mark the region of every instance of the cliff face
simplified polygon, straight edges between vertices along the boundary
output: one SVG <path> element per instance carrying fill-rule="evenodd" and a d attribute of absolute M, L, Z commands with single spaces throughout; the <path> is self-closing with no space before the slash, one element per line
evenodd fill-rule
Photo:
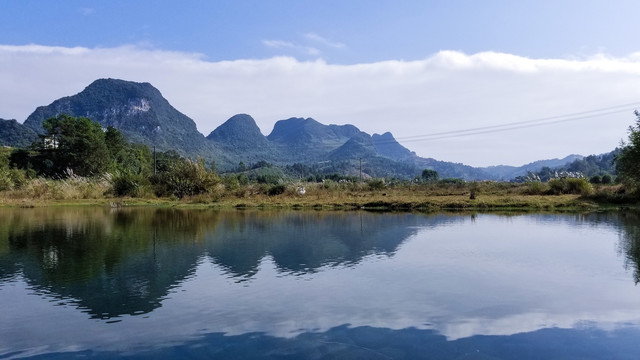
<path fill-rule="evenodd" d="M 171 106 L 158 90 L 149 83 L 141 83 L 112 79 L 101 79 L 95 81 L 78 94 L 58 99 L 49 105 L 38 107 L 27 119 L 23 125 L 38 133 L 43 133 L 42 123 L 48 118 L 63 114 L 86 117 L 98 122 L 104 127 L 112 126 L 123 132 L 131 141 L 157 147 L 161 150 L 173 149 L 183 154 L 194 154 L 204 155 L 215 151 L 198 130 L 194 121 Z"/>

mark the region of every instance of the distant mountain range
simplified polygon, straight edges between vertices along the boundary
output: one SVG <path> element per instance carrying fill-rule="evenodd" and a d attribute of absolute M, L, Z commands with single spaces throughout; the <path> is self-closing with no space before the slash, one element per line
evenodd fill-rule
<path fill-rule="evenodd" d="M 358 174 L 361 158 L 365 175 L 373 177 L 389 176 L 407 178 L 418 177 L 425 168 L 436 170 L 442 178 L 460 178 L 468 180 L 507 180 L 546 167 L 559 167 L 582 157 L 578 155 L 572 155 L 562 159 L 544 160 L 518 167 L 500 165 L 482 168 L 420 157 L 397 142 L 390 132 L 370 135 L 351 125 L 325 125 L 311 118 L 293 118 L 277 121 L 272 132 L 267 136 L 263 135 L 252 117 L 246 114 L 234 115 L 206 137 L 198 131 L 194 121 L 171 106 L 158 90 L 150 84 L 113 79 L 100 79 L 95 81 L 78 94 L 61 98 L 46 106 L 40 106 L 21 124 L 15 120 L 0 120 L 0 145 L 23 147 L 28 145 L 44 132 L 42 124 L 46 119 L 62 114 L 87 117 L 100 123 L 103 127 L 112 126 L 120 130 L 130 141 L 155 146 L 159 151 L 174 150 L 182 155 L 194 158 L 199 156 L 216 163 L 217 168 L 222 171 L 233 169 L 241 162 L 248 165 L 262 161 L 282 166 L 298 163 L 329 171 L 338 168 L 350 175 Z"/>

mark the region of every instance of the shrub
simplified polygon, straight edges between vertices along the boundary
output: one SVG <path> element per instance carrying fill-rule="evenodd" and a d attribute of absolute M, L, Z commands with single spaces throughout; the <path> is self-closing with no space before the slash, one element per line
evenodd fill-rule
<path fill-rule="evenodd" d="M 240 187 L 240 183 L 237 175 L 235 174 L 227 174 L 221 177 L 221 179 L 224 185 L 227 190 L 232 191 L 236 190 Z"/>
<path fill-rule="evenodd" d="M 474 200 L 480 192 L 480 184 L 477 182 L 472 182 L 469 188 L 470 195 L 469 196 L 470 200 Z"/>
<path fill-rule="evenodd" d="M 612 182 L 612 177 L 610 175 L 606 174 L 604 175 L 603 175 L 601 180 L 602 184 L 611 184 Z"/>
<path fill-rule="evenodd" d="M 140 196 L 142 178 L 138 175 L 132 174 L 128 172 L 118 172 L 112 176 L 110 181 L 111 185 L 111 192 L 116 196 L 128 196 L 135 197 Z"/>
<path fill-rule="evenodd" d="M 568 189 L 568 193 L 570 194 L 589 195 L 593 192 L 593 188 L 589 182 L 584 179 L 574 178 L 567 178 Z"/>
<path fill-rule="evenodd" d="M 249 183 L 249 179 L 246 174 L 242 173 L 241 173 L 237 175 L 237 179 L 240 185 L 245 186 Z"/>
<path fill-rule="evenodd" d="M 574 178 L 557 178 L 555 179 L 551 179 L 548 183 L 550 188 L 549 191 L 550 194 L 558 195 L 563 194 L 569 194 L 588 195 L 592 193 L 593 191 L 591 184 L 584 179 Z"/>
<path fill-rule="evenodd" d="M 525 188 L 524 193 L 528 195 L 541 195 L 545 193 L 546 190 L 547 192 L 547 187 L 542 182 L 538 181 L 531 181 L 526 183 L 526 187 Z"/>
<path fill-rule="evenodd" d="M 381 190 L 385 188 L 386 186 L 384 179 L 383 179 L 375 178 L 377 179 L 373 179 L 368 182 L 368 186 L 370 190 Z"/>
<path fill-rule="evenodd" d="M 13 181 L 12 181 L 10 176 L 9 171 L 3 169 L 1 170 L 0 171 L 0 191 L 12 190 L 13 186 Z"/>
<path fill-rule="evenodd" d="M 555 195 L 559 195 L 565 193 L 566 189 L 566 179 L 562 178 L 556 178 L 548 181 L 549 189 L 549 193 Z"/>
<path fill-rule="evenodd" d="M 167 171 L 152 177 L 152 181 L 156 187 L 156 195 L 161 196 L 173 195 L 178 198 L 196 195 L 212 191 L 215 186 L 220 180 L 215 173 L 209 172 L 205 169 L 203 161 L 195 162 L 188 160 L 179 160 L 170 165 Z"/>
<path fill-rule="evenodd" d="M 326 180 L 322 180 L 322 188 L 329 190 L 336 190 L 338 189 L 338 185 L 335 181 L 328 179 L 324 179 Z"/>
<path fill-rule="evenodd" d="M 266 174 L 261 174 L 256 176 L 256 180 L 258 183 L 269 184 L 276 184 L 280 182 L 281 178 L 278 174 L 272 173 L 264 173 Z"/>
<path fill-rule="evenodd" d="M 26 171 L 18 169 L 10 169 L 9 174 L 10 177 L 14 185 L 14 188 L 19 189 L 26 185 L 28 181 L 28 176 L 26 172 Z"/>
<path fill-rule="evenodd" d="M 284 193 L 286 189 L 286 186 L 282 184 L 277 184 L 279 185 L 274 185 L 270 187 L 267 193 L 267 195 L 272 196 L 279 195 Z"/>
<path fill-rule="evenodd" d="M 463 179 L 457 178 L 445 178 L 440 180 L 439 179 L 438 183 L 444 185 L 461 185 L 465 184 L 465 181 Z"/>

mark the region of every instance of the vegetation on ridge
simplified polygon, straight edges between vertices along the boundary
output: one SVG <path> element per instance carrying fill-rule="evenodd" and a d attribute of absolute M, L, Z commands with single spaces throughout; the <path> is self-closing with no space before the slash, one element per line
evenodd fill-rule
<path fill-rule="evenodd" d="M 491 208 L 580 208 L 592 206 L 596 203 L 630 203 L 636 201 L 640 179 L 637 175 L 640 161 L 640 122 L 630 129 L 630 141 L 619 150 L 617 167 L 623 184 L 613 184 L 609 174 L 589 178 L 554 174 L 549 179 L 530 178 L 520 183 L 494 182 L 467 182 L 460 179 L 441 178 L 439 172 L 428 168 L 411 180 L 364 176 L 349 161 L 332 163 L 331 168 L 298 164 L 281 167 L 262 161 L 247 165 L 241 162 L 233 171 L 218 175 L 214 162 L 208 166 L 202 158 L 196 161 L 184 158 L 174 151 L 152 153 L 146 145 L 128 143 L 122 133 L 112 127 L 105 128 L 85 117 L 76 118 L 65 114 L 44 120 L 45 133 L 28 148 L 2 149 L 0 156 L 0 186 L 5 204 L 32 201 L 123 198 L 157 201 L 182 199 L 184 203 L 212 203 L 233 206 L 286 206 L 356 208 L 378 208 L 412 210 Z"/>

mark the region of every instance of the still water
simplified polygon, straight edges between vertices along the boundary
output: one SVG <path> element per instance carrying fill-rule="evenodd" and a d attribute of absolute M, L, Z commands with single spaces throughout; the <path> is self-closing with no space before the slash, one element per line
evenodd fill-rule
<path fill-rule="evenodd" d="M 57 208 L 53 209 L 0 209 L 0 358 L 113 358 L 374 359 L 636 359 L 640 351 L 640 274 L 640 216 L 632 213 L 499 215 L 495 214 L 387 214 L 360 212 L 293 212 L 150 209 Z"/>

